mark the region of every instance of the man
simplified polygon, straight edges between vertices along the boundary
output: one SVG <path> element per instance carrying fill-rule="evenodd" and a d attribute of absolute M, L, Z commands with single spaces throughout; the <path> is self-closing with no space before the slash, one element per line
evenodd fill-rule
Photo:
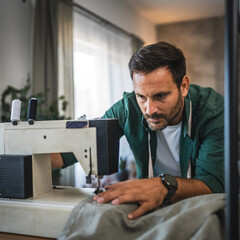
<path fill-rule="evenodd" d="M 93 199 L 99 203 L 105 203 L 110 202 L 115 205 L 125 203 L 134 202 L 139 204 L 138 209 L 128 215 L 128 219 L 135 219 L 147 212 L 156 208 L 166 201 L 173 203 L 189 197 L 205 194 L 224 192 L 223 161 L 224 157 L 223 122 L 223 97 L 210 88 L 204 88 L 194 85 L 189 85 L 189 79 L 186 74 L 185 58 L 181 50 L 166 42 L 158 42 L 158 43 L 146 46 L 137 51 L 130 60 L 129 67 L 134 86 L 134 93 L 124 93 L 124 97 L 105 113 L 104 118 L 118 118 L 121 136 L 125 134 L 135 158 L 138 179 L 131 180 L 107 186 L 105 192 L 96 195 Z"/>

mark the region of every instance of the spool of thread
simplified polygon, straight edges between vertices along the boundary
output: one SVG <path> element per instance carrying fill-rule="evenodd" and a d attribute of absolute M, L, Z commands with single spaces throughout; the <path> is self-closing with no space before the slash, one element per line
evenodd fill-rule
<path fill-rule="evenodd" d="M 30 100 L 29 98 L 28 111 L 27 115 L 28 123 L 31 125 L 35 124 L 34 123 L 35 118 L 36 120 L 37 104 L 37 99 L 35 98 L 31 98 Z"/>
<path fill-rule="evenodd" d="M 10 119 L 13 125 L 17 125 L 20 120 L 21 106 L 21 101 L 18 99 L 16 99 L 12 101 L 11 114 L 11 115 Z"/>

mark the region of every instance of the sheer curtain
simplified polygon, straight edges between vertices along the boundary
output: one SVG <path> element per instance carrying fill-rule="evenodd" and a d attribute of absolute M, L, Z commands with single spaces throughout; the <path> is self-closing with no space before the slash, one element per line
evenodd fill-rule
<path fill-rule="evenodd" d="M 74 114 L 74 107 L 73 91 L 74 87 L 73 78 L 73 19 L 72 0 L 66 1 L 59 1 L 58 6 L 58 96 L 64 96 L 68 103 L 67 108 L 65 113 L 66 117 L 73 118 Z M 59 110 L 62 115 L 63 113 L 61 107 L 59 102 Z"/>
<path fill-rule="evenodd" d="M 90 18 L 80 14 L 76 11 L 73 16 L 73 27 L 74 65 L 74 116 L 77 120 L 80 116 L 86 115 L 87 119 L 101 117 L 109 107 L 117 101 L 121 99 L 124 91 L 129 92 L 133 90 L 133 87 L 128 68 L 128 63 L 133 51 L 131 37 L 117 31 Z M 81 186 L 85 181 L 84 174 L 78 163 L 75 166 L 75 186 Z M 121 139 L 120 146 L 120 155 L 132 156 L 125 139 Z"/>
<path fill-rule="evenodd" d="M 58 51 L 57 47 L 58 37 L 57 28 L 58 30 L 57 15 L 57 10 L 58 0 L 54 0 L 50 1 L 46 0 L 36 0 L 35 13 L 34 36 L 33 61 L 33 93 L 36 94 L 40 92 L 44 94 L 46 106 L 50 105 L 52 101 L 56 99 L 58 95 L 58 90 L 57 92 L 58 84 Z"/>
<path fill-rule="evenodd" d="M 89 118 L 100 117 L 111 105 L 122 97 L 123 91 L 132 91 L 133 88 L 128 69 L 128 62 L 132 53 L 131 38 L 120 33 L 118 33 L 76 12 L 74 14 L 74 98 L 75 105 L 74 112 L 75 119 L 84 114 Z"/>

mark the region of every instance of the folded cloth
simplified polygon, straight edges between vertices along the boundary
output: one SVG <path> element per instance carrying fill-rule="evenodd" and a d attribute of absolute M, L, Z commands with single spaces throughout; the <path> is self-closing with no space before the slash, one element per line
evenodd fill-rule
<path fill-rule="evenodd" d="M 128 220 L 127 214 L 135 210 L 139 206 L 136 204 L 123 204 L 119 205 L 105 204 L 98 204 L 90 198 L 84 200 L 74 207 L 58 239 L 61 240 L 87 239 L 96 240 L 102 239 L 107 240 L 130 240 L 134 239 L 143 240 L 155 239 L 160 240 L 171 240 L 175 239 L 182 240 L 191 239 L 195 240 L 210 239 L 224 239 L 224 216 L 225 194 L 209 194 L 186 199 L 174 204 L 162 206 L 154 210 L 135 220 Z"/>

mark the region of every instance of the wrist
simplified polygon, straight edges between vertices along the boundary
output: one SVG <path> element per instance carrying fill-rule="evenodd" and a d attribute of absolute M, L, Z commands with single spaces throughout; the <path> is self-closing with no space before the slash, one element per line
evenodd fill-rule
<path fill-rule="evenodd" d="M 168 194 L 168 190 L 167 189 L 163 184 L 160 177 L 155 177 L 151 179 L 154 183 L 154 184 L 157 188 L 156 191 L 158 192 L 156 192 L 162 200 L 160 201 L 164 202 L 163 201 L 167 195 Z"/>
<path fill-rule="evenodd" d="M 175 194 L 177 190 L 178 186 L 178 183 L 175 177 L 169 174 L 162 174 L 158 177 L 160 177 L 161 181 L 163 184 L 167 192 L 166 196 L 165 194 L 164 202 L 168 202 Z"/>

